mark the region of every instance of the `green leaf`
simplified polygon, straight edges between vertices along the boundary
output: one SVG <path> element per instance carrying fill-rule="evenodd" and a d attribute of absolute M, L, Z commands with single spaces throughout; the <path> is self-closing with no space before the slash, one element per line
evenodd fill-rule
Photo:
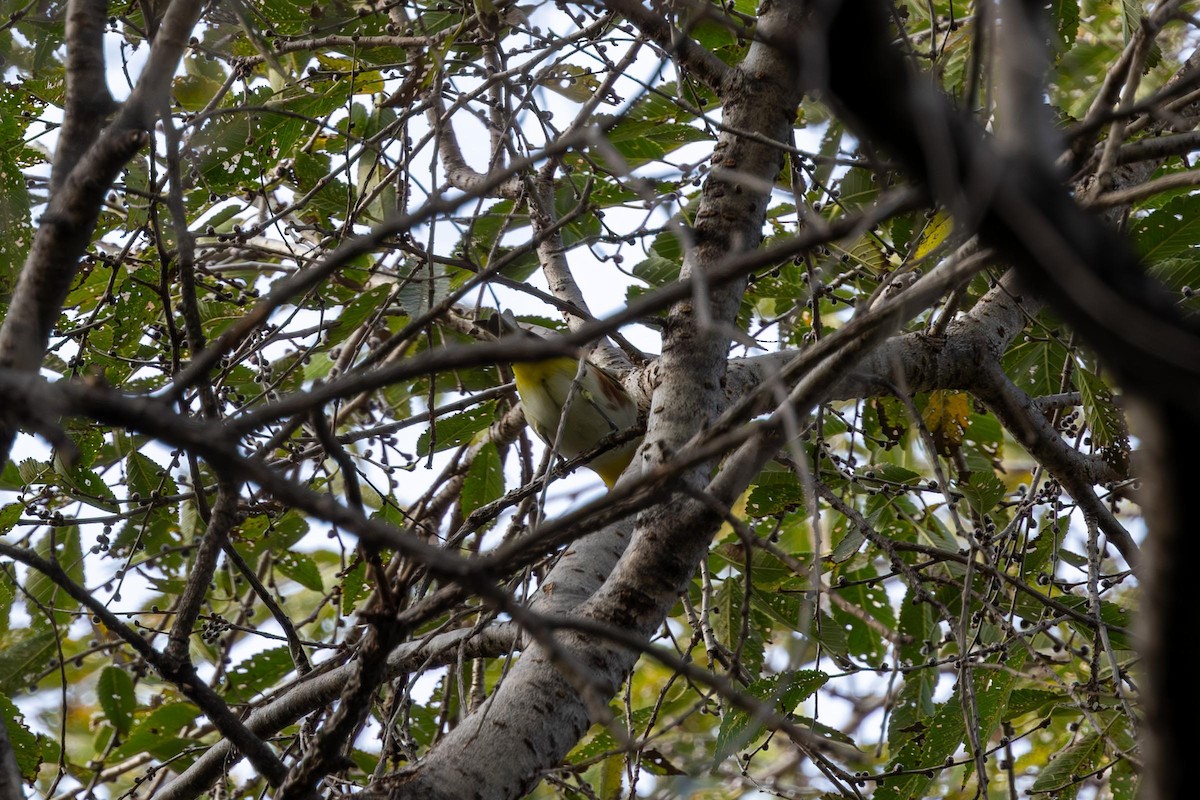
<path fill-rule="evenodd" d="M 56 635 L 52 629 L 40 625 L 40 627 L 10 631 L 6 637 L 0 641 L 0 693 L 11 695 L 28 689 L 28 683 L 31 678 L 43 672 L 56 651 Z"/>
<path fill-rule="evenodd" d="M 1005 485 L 994 473 L 990 472 L 970 472 L 969 480 L 957 482 L 956 487 L 965 497 L 974 513 L 980 516 L 990 513 L 1005 496 L 1008 490 Z"/>
<path fill-rule="evenodd" d="M 125 198 L 126 210 L 126 225 L 129 230 L 139 230 L 149 222 L 150 198 L 154 196 L 156 188 L 152 186 L 149 167 L 146 157 L 139 154 L 127 162 L 123 171 L 126 190 Z"/>
<path fill-rule="evenodd" d="M 487 428 L 495 420 L 495 402 L 489 401 L 461 413 L 439 417 L 434 424 L 432 437 L 428 430 L 419 437 L 417 445 L 417 455 L 426 456 L 432 451 L 437 452 L 467 443 L 479 432 Z"/>
<path fill-rule="evenodd" d="M 106 482 L 95 471 L 77 465 L 69 466 L 57 455 L 54 460 L 54 467 L 60 478 L 60 482 L 72 497 L 111 513 L 119 513 L 120 509 L 115 496 Z"/>
<path fill-rule="evenodd" d="M 182 541 L 191 542 L 204 533 L 205 525 L 194 500 L 185 500 L 179 504 L 178 510 L 179 518 L 178 522 Z"/>
<path fill-rule="evenodd" d="M 264 534 L 264 538 L 274 549 L 278 550 L 290 548 L 302 540 L 309 532 L 310 528 L 309 523 L 303 514 L 293 509 L 274 520 L 268 527 Z"/>
<path fill-rule="evenodd" d="M 2 471 L 0 471 L 0 489 L 10 491 L 19 491 L 27 485 L 24 479 L 17 463 L 10 459 L 4 466 Z"/>
<path fill-rule="evenodd" d="M 841 564 L 851 559 L 858 553 L 866 539 L 864 532 L 857 526 L 850 524 L 838 527 L 844 528 L 844 534 L 831 551 L 828 559 L 835 564 Z"/>
<path fill-rule="evenodd" d="M 1006 709 L 1005 716 L 1010 720 L 1016 719 L 1028 713 L 1043 711 L 1046 707 L 1061 701 L 1063 696 L 1051 691 L 1028 688 L 1014 688 L 1010 693 Z"/>
<path fill-rule="evenodd" d="M 501 200 L 488 206 L 470 220 L 470 226 L 459 243 L 463 250 L 470 253 L 475 261 L 483 266 L 488 266 L 493 253 L 502 253 L 506 250 L 498 245 L 505 235 L 529 226 L 530 221 L 527 213 L 515 209 L 513 200 Z M 455 283 L 456 287 L 461 284 L 460 280 Z"/>
<path fill-rule="evenodd" d="M 797 726 L 807 729 L 813 733 L 830 741 L 835 742 L 857 748 L 859 744 L 850 736 L 838 729 L 815 720 L 810 717 L 799 714 L 794 714 L 792 720 Z"/>
<path fill-rule="evenodd" d="M 163 760 L 172 758 L 188 747 L 196 747 L 197 741 L 179 737 L 177 734 L 194 724 L 200 715 L 199 709 L 188 702 L 171 702 L 154 709 L 137 722 L 123 743 L 110 753 L 110 758 L 115 761 L 145 752 Z"/>
<path fill-rule="evenodd" d="M 405 263 L 399 270 L 398 281 L 399 285 L 394 302 L 412 318 L 425 313 L 443 300 L 449 294 L 452 281 L 446 266 L 440 263 L 423 263 L 414 261 Z"/>
<path fill-rule="evenodd" d="M 22 115 L 28 105 L 23 94 L 6 83 L 0 86 L 0 230 L 4 230 L 4 236 L 0 238 L 0 309 L 7 307 L 19 272 L 32 242 L 31 212 L 30 196 L 18 157 L 24 141 L 26 124 Z"/>
<path fill-rule="evenodd" d="M 829 247 L 833 256 L 837 257 L 849 266 L 864 268 L 871 274 L 877 275 L 884 271 L 887 264 L 887 260 L 878 243 L 876 235 L 872 232 L 845 243 L 830 243 Z"/>
<path fill-rule="evenodd" d="M 689 34 L 707 50 L 714 53 L 731 66 L 741 60 L 747 44 L 744 40 L 741 44 L 726 20 L 702 12 L 688 21 Z"/>
<path fill-rule="evenodd" d="M 350 195 L 348 188 L 344 182 L 330 176 L 336 172 L 332 167 L 331 158 L 323 153 L 316 154 L 300 151 L 293 156 L 293 173 L 296 178 L 296 189 L 311 198 L 301 213 L 302 217 L 319 224 L 329 224 L 332 216 L 345 213 Z M 253 164 L 245 171 L 255 174 L 261 167 L 257 164 Z"/>
<path fill-rule="evenodd" d="M 126 461 L 126 472 L 128 488 L 139 495 L 143 503 L 157 495 L 173 495 L 178 493 L 178 487 L 163 467 L 139 451 L 132 451 Z"/>
<path fill-rule="evenodd" d="M 746 507 L 747 513 L 754 517 L 764 517 L 791 511 L 803 510 L 804 504 L 804 492 L 799 480 L 791 470 L 768 468 L 756 477 L 747 500 Z"/>
<path fill-rule="evenodd" d="M 1005 355 L 1003 361 L 1004 372 L 1021 388 L 1033 397 L 1059 393 L 1061 384 L 1068 355 L 1066 349 L 1058 339 L 1038 339 L 1032 338 L 1026 341 L 1019 341 Z"/>
<path fill-rule="evenodd" d="M 1011 720 L 1014 715 L 1010 703 L 1010 697 L 1027 656 L 1026 649 L 1018 649 L 1003 665 L 1006 669 L 986 670 L 979 670 L 974 673 L 974 677 L 979 727 L 978 733 L 979 741 L 987 742 L 998 729 L 1003 721 Z M 969 739 L 964 738 L 964 744 L 969 745 Z"/>
<path fill-rule="evenodd" d="M 885 590 L 873 565 L 859 570 L 847 571 L 841 574 L 846 578 L 846 586 L 837 586 L 832 589 L 854 606 L 856 610 L 852 612 L 838 604 L 831 607 L 829 615 L 845 629 L 848 651 L 874 665 L 884 661 L 890 646 L 883 638 L 883 631 L 894 631 L 896 627 L 894 612 Z M 869 624 L 864 616 L 878 622 L 878 626 Z"/>
<path fill-rule="evenodd" d="M 1133 622 L 1133 616 L 1130 610 L 1113 601 L 1101 600 L 1100 605 L 1100 620 L 1108 628 L 1109 640 L 1112 647 L 1118 650 L 1133 650 L 1134 646 L 1129 637 Z M 1091 616 L 1091 602 L 1090 598 L 1071 595 L 1058 598 L 1061 603 L 1081 613 Z M 1071 618 L 1067 623 L 1081 635 L 1090 639 L 1094 634 L 1092 626 Z"/>
<path fill-rule="evenodd" d="M 343 589 L 341 603 L 341 610 L 343 614 L 350 614 L 356 609 L 358 602 L 370 595 L 370 588 L 367 583 L 366 576 L 366 566 L 364 561 L 359 560 L 346 572 L 342 580 Z"/>
<path fill-rule="evenodd" d="M 1136 32 L 1142 28 L 1144 20 L 1144 12 L 1140 0 L 1121 0 L 1122 18 L 1121 16 L 1123 41 L 1126 48 L 1130 45 Z M 1162 59 L 1161 45 L 1153 37 L 1150 41 L 1151 46 L 1146 58 L 1145 69 L 1151 69 Z"/>
<path fill-rule="evenodd" d="M 1054 34 L 1052 38 L 1055 48 L 1056 57 L 1060 56 L 1074 45 L 1080 24 L 1080 3 L 1076 0 L 1051 0 L 1048 6 L 1053 24 Z"/>
<path fill-rule="evenodd" d="M 883 449 L 887 451 L 902 443 L 908 430 L 908 414 L 906 406 L 897 398 L 892 396 L 875 397 L 867 406 L 864 421 L 870 436 L 883 439 Z"/>
<path fill-rule="evenodd" d="M 671 122 L 637 119 L 626 116 L 610 130 L 608 140 L 624 158 L 628 166 L 640 166 L 650 161 L 657 160 L 688 143 L 707 140 L 710 136 L 704 131 L 690 125 Z M 603 154 L 597 153 L 596 157 L 604 163 Z"/>
<path fill-rule="evenodd" d="M 495 445 L 489 442 L 481 446 L 470 466 L 464 480 L 461 497 L 462 513 L 468 514 L 502 496 L 504 491 L 504 479 L 502 459 Z"/>
<path fill-rule="evenodd" d="M 324 592 L 324 585 L 320 570 L 315 560 L 309 555 L 291 550 L 276 551 L 274 565 L 277 570 L 311 591 Z"/>
<path fill-rule="evenodd" d="M 1066 749 L 1056 755 L 1053 759 L 1038 775 L 1031 789 L 1033 793 L 1054 792 L 1057 797 L 1066 800 L 1075 797 L 1084 775 L 1090 772 L 1104 750 L 1104 740 L 1095 732 L 1084 735 Z"/>
<path fill-rule="evenodd" d="M 1085 419 L 1091 435 L 1092 445 L 1098 448 L 1116 448 L 1121 451 L 1128 450 L 1127 431 L 1124 413 L 1118 407 L 1111 391 L 1101 378 L 1088 370 L 1081 368 L 1073 373 L 1080 392 Z"/>
<path fill-rule="evenodd" d="M 65 573 L 67 578 L 80 587 L 85 586 L 84 563 L 79 528 L 73 525 L 48 530 L 35 545 L 36 552 L 44 558 L 55 560 Z M 53 610 L 55 621 L 59 624 L 69 624 L 74 618 L 74 612 L 80 607 L 79 603 L 47 576 L 32 569 L 27 586 L 30 595 L 45 608 Z M 35 620 L 40 619 L 40 614 L 35 614 Z"/>
<path fill-rule="evenodd" d="M 1155 263 L 1179 256 L 1189 256 L 1193 262 L 1200 237 L 1200 196 L 1188 194 L 1176 197 L 1142 218 L 1136 220 L 1131 227 L 1130 236 L 1146 262 Z"/>
<path fill-rule="evenodd" d="M 917 669 L 907 674 L 897 702 L 889 719 L 889 728 L 888 741 L 894 747 L 905 742 L 914 734 L 926 730 L 932 717 L 940 710 L 933 700 L 937 685 L 937 673 L 930 669 Z"/>
<path fill-rule="evenodd" d="M 229 671 L 226 681 L 226 701 L 230 703 L 242 703 L 247 702 L 277 683 L 281 679 L 294 671 L 295 666 L 287 646 L 265 650 L 251 656 L 238 664 Z"/>
<path fill-rule="evenodd" d="M 10 747 L 24 781 L 33 782 L 44 759 L 41 738 L 28 729 L 23 723 L 24 717 L 19 710 L 6 694 L 0 692 L 0 723 L 5 725 Z"/>
<path fill-rule="evenodd" d="M 916 587 L 909 587 L 900 607 L 898 622 L 898 632 L 902 638 L 898 650 L 901 663 L 906 666 L 913 666 L 924 663 L 927 657 L 925 651 L 926 643 L 930 641 L 937 626 L 937 616 L 931 603 L 923 601 L 923 591 Z M 920 672 L 929 672 L 929 669 L 916 672 L 907 673 L 909 681 Z"/>
<path fill-rule="evenodd" d="M 681 267 L 680 263 L 664 257 L 652 251 L 645 259 L 635 264 L 632 270 L 632 274 L 652 287 L 659 287 L 673 282 L 678 279 Z"/>
<path fill-rule="evenodd" d="M 956 693 L 950 700 L 938 706 L 932 716 L 901 727 L 893 723 L 889 732 L 889 744 L 894 754 L 888 767 L 906 770 L 938 769 L 956 751 L 965 733 L 961 704 Z M 873 800 L 909 800 L 926 795 L 926 789 L 932 784 L 934 772 L 930 771 L 927 776 L 924 772 L 906 773 L 879 784 L 873 796 Z"/>
<path fill-rule="evenodd" d="M 306 382 L 310 382 L 325 379 L 329 374 L 332 369 L 334 364 L 333 360 L 327 352 L 318 352 L 311 355 L 305 362 L 303 368 L 303 377 Z"/>
<path fill-rule="evenodd" d="M 585 68 L 575 65 L 563 64 L 540 74 L 540 84 L 545 87 L 579 104 L 590 99 L 600 87 L 599 80 Z"/>
<path fill-rule="evenodd" d="M 194 112 L 202 110 L 222 88 L 222 83 L 202 75 L 182 75 L 175 78 L 173 88 L 173 97 L 183 110 Z"/>
<path fill-rule="evenodd" d="M 839 153 L 844 133 L 844 128 L 837 120 L 833 120 L 827 127 L 820 144 L 819 151 L 821 158 L 816 161 L 812 174 L 812 183 L 815 189 L 810 198 L 814 202 L 819 202 L 825 199 L 825 191 L 829 185 L 830 178 L 836 165 L 836 157 Z"/>
<path fill-rule="evenodd" d="M 868 465 L 860 470 L 859 474 L 869 479 L 874 479 L 894 484 L 915 485 L 921 481 L 921 474 L 912 470 L 896 464 L 886 463 Z"/>
<path fill-rule="evenodd" d="M 656 236 L 652 242 L 646 259 L 633 266 L 632 274 L 652 287 L 657 287 L 676 281 L 679 276 L 683 259 L 683 248 L 678 236 L 671 230 L 666 230 Z"/>
<path fill-rule="evenodd" d="M 722 582 L 714 598 L 712 610 L 712 629 L 717 639 L 731 654 L 735 654 L 752 674 L 761 671 L 764 655 L 763 631 L 750 613 L 748 618 L 743 608 L 743 591 L 740 580 L 728 579 Z"/>
<path fill-rule="evenodd" d="M 1026 575 L 1034 576 L 1040 571 L 1044 570 L 1059 553 L 1062 542 L 1068 530 L 1068 517 L 1057 517 L 1048 512 L 1043 515 L 1035 537 L 1027 548 L 1024 562 Z"/>
<path fill-rule="evenodd" d="M 1138 794 L 1138 774 L 1127 760 L 1122 759 L 1114 765 L 1110 773 L 1109 784 L 1111 788 L 1113 800 L 1135 800 Z"/>
<path fill-rule="evenodd" d="M 889 742 L 895 743 L 904 739 L 904 732 L 937 713 L 933 699 L 938 680 L 937 671 L 932 669 L 916 669 L 905 672 L 904 683 L 889 719 Z M 904 637 L 899 650 L 899 657 L 902 664 L 909 667 L 924 664 L 930 656 L 926 654 L 927 643 L 937 635 L 938 617 L 932 604 L 928 602 L 915 602 L 922 594 L 910 587 L 900 609 L 899 622 L 899 633 Z"/>
<path fill-rule="evenodd" d="M 802 702 L 818 690 L 830 679 L 828 674 L 816 670 L 798 670 L 758 680 L 746 687 L 745 692 L 771 706 L 782 714 L 790 714 Z M 752 744 L 765 730 L 762 719 L 735 707 L 723 715 L 716 739 L 716 754 L 713 763 L 718 763 L 738 751 Z"/>
<path fill-rule="evenodd" d="M 27 485 L 45 482 L 46 476 L 50 469 L 49 463 L 33 459 L 24 459 L 19 463 L 17 468 L 19 473 L 21 484 L 17 488 L 22 488 Z"/>
<path fill-rule="evenodd" d="M 765 551 L 755 549 L 752 554 L 750 567 L 755 591 L 751 598 L 752 605 L 757 609 L 756 599 L 763 594 L 772 593 L 784 587 L 794 588 L 799 580 L 804 580 L 805 576 L 798 578 L 792 567 L 786 564 L 773 554 Z M 730 564 L 744 576 L 744 551 L 739 544 L 738 557 Z M 807 559 L 800 557 L 796 560 L 802 563 Z"/>
<path fill-rule="evenodd" d="M 831 204 L 830 208 L 836 208 L 842 211 L 852 211 L 868 204 L 878 195 L 878 185 L 875 179 L 875 174 L 870 170 L 859 167 L 851 167 L 842 178 L 838 186 L 838 203 Z M 877 246 L 873 246 L 874 251 L 880 259 L 882 256 Z M 869 244 L 875 244 L 868 237 L 862 237 L 859 242 L 866 240 Z M 871 260 L 877 265 L 873 268 L 878 271 L 877 261 Z"/>
<path fill-rule="evenodd" d="M 0 535 L 7 533 L 15 526 L 24 510 L 24 505 L 20 503 L 10 503 L 0 508 Z"/>
<path fill-rule="evenodd" d="M 113 666 L 103 668 L 99 676 L 96 689 L 98 701 L 108 720 L 120 735 L 125 736 L 131 729 L 133 721 L 133 712 L 137 704 L 133 681 L 125 670 Z"/>
<path fill-rule="evenodd" d="M 757 591 L 752 594 L 751 599 L 752 606 L 755 611 L 764 615 L 768 622 L 787 630 L 798 630 L 801 620 L 801 608 L 799 599 L 792 593 L 782 592 Z"/>
<path fill-rule="evenodd" d="M 596 726 L 590 736 L 574 748 L 566 760 L 570 763 L 578 763 L 593 760 L 605 754 L 620 752 L 622 747 L 608 729 Z M 614 722 L 624 728 L 631 730 L 642 730 L 655 717 L 656 709 L 651 706 L 634 710 L 627 723 L 623 715 L 614 708 Z"/>
<path fill-rule="evenodd" d="M 330 330 L 328 344 L 335 345 L 343 341 L 372 316 L 378 314 L 394 287 L 390 285 L 380 285 L 362 293 L 345 306 L 334 327 Z"/>
<path fill-rule="evenodd" d="M 8 570 L 0 570 L 0 644 L 3 643 L 8 632 L 11 613 L 17 595 L 17 591 Z"/>

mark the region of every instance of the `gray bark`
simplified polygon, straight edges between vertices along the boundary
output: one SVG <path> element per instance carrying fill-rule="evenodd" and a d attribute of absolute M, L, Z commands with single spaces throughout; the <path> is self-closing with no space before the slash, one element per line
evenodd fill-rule
<path fill-rule="evenodd" d="M 445 737 L 420 764 L 371 788 L 368 797 L 512 799 L 526 793 L 573 748 L 633 668 L 639 653 L 562 630 L 534 632 L 540 640 L 524 654 L 488 701 Z M 753 140 L 725 132 L 714 149 L 714 173 L 706 185 L 681 277 L 701 276 L 727 258 L 758 246 L 771 187 L 783 161 L 780 148 L 762 142 L 786 142 L 803 87 L 798 61 L 788 52 L 760 41 L 752 46 L 744 64 L 727 78 L 722 94 L 728 128 L 761 134 Z M 634 480 L 637 466 L 646 471 L 667 460 L 718 414 L 725 400 L 720 381 L 725 371 L 729 334 L 745 284 L 739 280 L 707 292 L 700 283 L 695 298 L 676 303 L 669 313 L 659 374 L 662 380 L 652 399 L 646 440 L 624 480 Z M 639 517 L 630 546 L 598 592 L 576 612 L 582 617 L 646 636 L 656 630 L 706 551 L 721 516 L 682 492 Z M 586 539 L 569 549 L 545 582 L 556 583 L 568 574 L 599 576 L 618 547 L 601 531 L 594 549 Z M 801 11 L 799 2 L 776 2 L 764 5 L 759 27 L 765 41 L 799 37 Z M 679 478 L 682 488 L 701 491 L 707 483 L 710 465 L 701 463 Z M 584 555 L 597 557 L 590 563 L 580 563 Z"/>

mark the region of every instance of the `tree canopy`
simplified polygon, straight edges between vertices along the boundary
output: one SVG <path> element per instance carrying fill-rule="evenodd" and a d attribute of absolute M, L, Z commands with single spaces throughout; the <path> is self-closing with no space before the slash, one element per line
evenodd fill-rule
<path fill-rule="evenodd" d="M 0 454 L 0 798 L 37 797 L 689 798 L 1182 797 L 1189 710 L 1199 701 L 1182 650 L 1198 593 L 1185 583 L 1197 547 L 1185 476 L 1200 441 L 1199 180 L 1200 65 L 1194 19 L 1181 3 L 805 0 L 557 3 L 239 0 L 4 2 L 0 14 Z M 565 460 L 529 430 L 509 366 L 564 356 L 586 358 L 615 377 L 640 409 L 640 422 Z M 631 465 L 609 491 L 582 467 L 594 456 L 640 441 Z M 502 310 L 543 335 L 501 336 Z"/>

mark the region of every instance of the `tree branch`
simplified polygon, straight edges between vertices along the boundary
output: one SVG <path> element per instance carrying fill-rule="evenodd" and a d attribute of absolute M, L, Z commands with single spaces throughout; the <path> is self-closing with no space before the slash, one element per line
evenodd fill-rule
<path fill-rule="evenodd" d="M 172 0 L 139 81 L 117 117 L 81 155 L 83 138 L 98 124 L 96 110 L 68 109 L 68 115 L 78 117 L 66 153 L 56 159 L 55 179 L 59 181 L 41 221 L 14 291 L 9 310 L 0 329 L 0 367 L 33 373 L 40 367 L 53 326 L 57 321 L 79 262 L 89 244 L 105 196 L 123 165 L 147 142 L 155 113 L 166 97 L 173 75 L 203 6 L 199 0 Z M 70 60 L 78 69 L 95 68 L 98 55 L 97 3 L 72 3 L 71 43 L 84 49 Z M 20 420 L 6 412 L 0 416 L 0 463 L 7 459 Z M 97 91 L 95 77 L 78 77 L 80 91 Z"/>
<path fill-rule="evenodd" d="M 502 656 L 520 645 L 521 632 L 515 623 L 498 623 L 481 630 L 462 628 L 431 635 L 397 646 L 387 659 L 387 675 L 389 679 L 403 674 L 453 663 L 459 658 L 481 658 Z M 317 668 L 311 675 L 280 691 L 245 719 L 246 728 L 259 735 L 270 735 L 296 722 L 308 714 L 325 707 L 340 695 L 354 667 L 348 664 L 330 669 Z M 156 800 L 190 800 L 207 789 L 240 754 L 229 741 L 221 741 L 211 747 L 173 781 L 153 796 Z"/>
<path fill-rule="evenodd" d="M 914 79 L 907 63 L 892 47 L 886 18 L 875 0 L 848 0 L 818 4 L 827 19 L 830 91 L 847 108 L 861 134 L 886 146 L 953 211 L 964 219 L 977 220 L 981 239 L 1012 260 L 1027 285 L 1034 286 L 1096 349 L 1103 351 L 1124 382 L 1193 398 L 1200 389 L 1200 341 L 1161 286 L 1146 276 L 1126 241 L 1077 206 L 1061 184 L 1035 159 L 1019 156 L 1002 158 L 979 129 L 966 121 L 926 82 Z M 936 139 L 942 146 L 935 154 L 929 146 Z M 969 192 L 965 187 L 986 187 Z"/>
<path fill-rule="evenodd" d="M 229 533 L 236 525 L 239 486 L 235 484 L 219 486 L 207 528 L 196 550 L 195 559 L 186 585 L 179 600 L 176 616 L 163 655 L 165 661 L 177 667 L 191 664 L 189 653 L 192 631 L 216 569 L 218 557 L 228 538 Z"/>
<path fill-rule="evenodd" d="M 730 68 L 710 51 L 667 22 L 661 14 L 652 10 L 636 0 L 603 0 L 604 6 L 629 21 L 668 53 L 682 66 L 696 75 L 711 89 L 720 92 L 724 80 L 731 72 Z"/>
<path fill-rule="evenodd" d="M 108 18 L 106 0 L 70 0 L 67 6 L 65 31 L 66 59 L 66 94 L 64 104 L 64 116 L 56 147 L 50 185 L 51 196 L 57 192 L 82 156 L 95 141 L 107 117 L 117 106 L 106 85 L 103 41 Z"/>
<path fill-rule="evenodd" d="M 588 696 L 611 695 L 637 659 L 637 653 L 573 636 L 557 639 L 558 648 L 586 672 L 569 676 L 560 671 L 555 654 L 540 644 L 528 650 L 485 704 L 446 736 L 422 763 L 378 785 L 374 795 L 413 798 L 477 796 L 491 798 L 515 797 L 531 789 L 545 769 L 559 762 L 590 724 Z M 723 401 L 719 378 L 724 371 L 729 332 L 746 282 L 737 279 L 711 289 L 705 273 L 735 253 L 754 249 L 760 240 L 770 187 L 783 161 L 781 148 L 723 134 L 714 151 L 715 170 L 704 189 L 696 220 L 694 246 L 686 253 L 682 277 L 695 280 L 695 300 L 686 297 L 669 311 L 660 375 L 662 381 L 652 404 L 646 444 L 616 488 L 632 482 L 629 476 L 667 460 L 712 418 Z M 721 517 L 700 506 L 703 523 L 692 527 L 694 500 L 664 497 L 660 492 L 658 509 L 643 513 L 631 547 L 599 592 L 578 613 L 645 636 L 660 624 L 681 586 L 691 575 Z M 774 142 L 786 142 L 802 89 L 797 62 L 767 45 L 755 43 L 742 67 L 724 82 L 725 115 L 734 127 L 757 130 Z M 779 1 L 766 7 L 759 26 L 783 34 L 799 25 L 797 5 Z M 706 481 L 707 466 L 700 462 L 676 479 L 700 489 Z"/>
<path fill-rule="evenodd" d="M 249 731 L 227 705 L 224 700 L 199 677 L 190 663 L 177 664 L 157 651 L 136 631 L 130 628 L 113 613 L 95 595 L 73 581 L 57 561 L 45 559 L 29 550 L 0 542 L 0 554 L 38 571 L 82 605 L 128 645 L 166 680 L 178 688 L 182 694 L 195 703 L 224 736 L 251 760 L 257 770 L 274 785 L 280 785 L 286 774 L 286 768 L 268 745 Z"/>

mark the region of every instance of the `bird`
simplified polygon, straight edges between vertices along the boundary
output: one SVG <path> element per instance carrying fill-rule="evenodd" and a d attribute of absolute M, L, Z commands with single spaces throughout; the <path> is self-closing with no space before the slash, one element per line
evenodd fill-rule
<path fill-rule="evenodd" d="M 561 356 L 539 361 L 517 362 L 510 365 L 526 419 L 537 435 L 551 448 L 558 439 L 558 453 L 570 460 L 594 449 L 608 436 L 629 430 L 639 425 L 639 411 L 636 403 L 617 378 L 605 369 L 586 360 Z M 611 489 L 632 460 L 642 438 L 638 437 L 611 448 L 593 458 L 587 465 Z M 536 333 L 520 326 L 510 311 L 498 315 L 501 328 L 518 335 L 538 337 Z M 565 420 L 562 412 L 569 396 L 571 400 Z M 562 437 L 557 434 L 561 423 Z"/>

